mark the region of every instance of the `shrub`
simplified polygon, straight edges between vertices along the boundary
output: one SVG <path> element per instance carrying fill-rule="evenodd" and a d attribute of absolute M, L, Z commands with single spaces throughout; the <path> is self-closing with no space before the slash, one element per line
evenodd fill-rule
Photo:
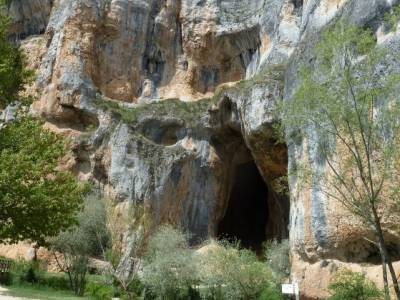
<path fill-rule="evenodd" d="M 26 283 L 38 283 L 43 275 L 44 271 L 41 267 L 39 263 L 40 262 L 19 260 L 20 261 L 15 261 L 12 266 L 11 271 L 13 279 L 13 283 L 19 284 Z"/>
<path fill-rule="evenodd" d="M 290 273 L 290 268 L 289 245 L 289 240 L 284 240 L 280 242 L 276 241 L 268 242 L 264 245 L 265 251 L 265 255 L 268 265 L 272 271 L 274 278 L 277 283 L 282 283 L 285 279 L 289 277 Z"/>
<path fill-rule="evenodd" d="M 272 272 L 265 263 L 259 261 L 254 253 L 249 250 L 240 249 L 238 245 L 232 244 L 225 242 L 212 242 L 205 248 L 206 253 L 201 255 L 199 261 L 199 270 L 202 284 L 205 288 L 200 289 L 200 292 L 203 297 L 213 299 L 257 299 L 261 294 L 264 289 L 272 283 Z"/>
<path fill-rule="evenodd" d="M 66 290 L 70 289 L 70 283 L 68 279 L 65 275 L 61 274 L 55 274 L 47 273 L 39 279 L 38 284 L 52 288 L 58 290 Z"/>
<path fill-rule="evenodd" d="M 356 300 L 379 299 L 382 297 L 382 292 L 378 289 L 374 283 L 366 278 L 365 274 L 359 273 L 354 273 L 349 270 L 345 270 L 340 272 L 334 281 L 330 284 L 329 289 L 333 295 L 328 299 L 333 300 Z"/>
<path fill-rule="evenodd" d="M 109 232 L 106 223 L 106 211 L 103 200 L 95 197 L 88 197 L 85 202 L 85 208 L 78 216 L 79 225 L 72 230 L 60 233 L 57 237 L 51 240 L 52 250 L 61 254 L 62 259 L 57 259 L 58 267 L 68 275 L 69 281 L 72 289 L 76 295 L 81 296 L 84 294 L 86 285 L 86 276 L 89 271 L 89 257 L 96 257 L 100 256 L 105 257 L 106 249 L 109 243 Z"/>
<path fill-rule="evenodd" d="M 149 241 L 148 250 L 145 256 L 143 274 L 143 282 L 155 296 L 164 299 L 189 299 L 192 292 L 192 288 L 198 281 L 195 261 L 194 263 L 193 251 L 189 248 L 186 235 L 175 229 L 170 226 L 162 226 L 159 230 Z"/>
<path fill-rule="evenodd" d="M 385 14 L 384 19 L 386 23 L 389 27 L 389 29 L 395 31 L 396 28 L 398 23 L 400 20 L 400 6 L 396 6 L 389 12 Z"/>
<path fill-rule="evenodd" d="M 92 282 L 88 284 L 87 288 L 87 292 L 90 297 L 91 298 L 97 300 L 107 300 L 111 299 L 114 295 L 114 288 L 111 286 L 109 286 Z"/>
<path fill-rule="evenodd" d="M 12 273 L 8 272 L 6 273 L 0 273 L 0 284 L 5 285 L 7 286 L 12 284 L 13 282 L 13 278 Z"/>
<path fill-rule="evenodd" d="M 137 276 L 135 276 L 128 282 L 130 283 L 126 286 L 122 286 L 119 280 L 117 278 L 114 283 L 115 284 L 113 285 L 117 287 L 117 289 L 114 295 L 122 299 L 126 300 L 139 298 L 145 294 L 145 288 L 143 284 Z"/>
<path fill-rule="evenodd" d="M 288 299 L 287 296 L 283 295 L 282 294 L 279 288 L 279 287 L 274 284 L 270 284 L 266 286 L 265 286 L 260 295 L 258 298 L 258 300 L 283 300 Z"/>

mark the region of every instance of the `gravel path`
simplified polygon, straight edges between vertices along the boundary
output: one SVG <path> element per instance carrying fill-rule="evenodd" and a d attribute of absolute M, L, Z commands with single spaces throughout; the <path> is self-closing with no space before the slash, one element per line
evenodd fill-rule
<path fill-rule="evenodd" d="M 22 298 L 10 296 L 5 295 L 8 290 L 8 289 L 5 288 L 0 286 L 0 300 L 33 300 L 35 299 L 23 298 Z"/>

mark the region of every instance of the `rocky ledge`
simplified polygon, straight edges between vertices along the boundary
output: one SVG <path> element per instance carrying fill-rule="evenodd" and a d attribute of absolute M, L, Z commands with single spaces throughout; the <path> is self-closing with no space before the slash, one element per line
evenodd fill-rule
<path fill-rule="evenodd" d="M 14 17 L 13 38 L 27 50 L 30 65 L 38 69 L 37 81 L 32 90 L 39 98 L 32 111 L 46 118 L 48 127 L 73 139 L 76 147 L 68 165 L 81 179 L 90 179 L 105 195 L 114 199 L 117 206 L 123 207 L 127 203 L 141 203 L 150 211 L 154 223 L 170 222 L 193 232 L 193 244 L 207 237 L 238 236 L 248 247 L 258 247 L 262 240 L 289 238 L 292 256 L 292 279 L 301 283 L 301 287 L 309 298 L 323 297 L 330 278 L 339 266 L 345 265 L 355 270 L 364 269 L 374 281 L 380 276 L 371 259 L 377 250 L 359 237 L 372 234 L 343 210 L 339 203 L 320 194 L 317 188 L 307 191 L 301 188 L 296 177 L 286 175 L 300 162 L 310 157 L 314 168 L 324 171 L 325 165 L 318 162 L 318 152 L 311 142 L 297 140 L 289 136 L 284 144 L 279 142 L 273 129 L 279 120 L 276 111 L 277 103 L 289 100 L 299 82 L 297 71 L 302 64 L 312 58 L 312 50 L 325 26 L 343 16 L 360 25 L 367 25 L 375 30 L 382 46 L 390 47 L 392 53 L 400 53 L 399 32 L 386 33 L 382 24 L 384 14 L 399 1 L 379 0 L 205 0 L 80 0 L 34 1 L 12 0 L 9 13 Z M 129 270 L 130 243 L 135 233 L 127 230 L 121 240 L 126 254 L 120 270 Z M 399 253 L 399 236 L 394 230 L 388 237 L 393 249 Z M 389 225 L 398 221 L 388 220 Z"/>

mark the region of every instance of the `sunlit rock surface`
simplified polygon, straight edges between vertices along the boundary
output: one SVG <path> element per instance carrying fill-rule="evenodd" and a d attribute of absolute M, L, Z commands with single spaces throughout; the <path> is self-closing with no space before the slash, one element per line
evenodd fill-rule
<path fill-rule="evenodd" d="M 25 1 L 13 0 L 9 9 L 14 21 L 12 35 L 27 51 L 30 66 L 37 68 L 36 92 L 39 100 L 33 105 L 33 111 L 47 119 L 49 128 L 71 137 L 74 142 L 74 157 L 70 167 L 80 179 L 92 179 L 105 196 L 113 198 L 119 206 L 134 202 L 144 203 L 151 213 L 155 223 L 169 222 L 183 227 L 193 233 L 193 244 L 211 236 L 218 236 L 220 224 L 230 208 L 231 193 L 243 182 L 238 173 L 247 164 L 255 164 L 257 168 L 248 176 L 261 176 L 265 184 L 257 195 L 266 195 L 264 238 L 290 238 L 292 254 L 292 279 L 301 283 L 301 288 L 312 298 L 324 296 L 330 278 L 341 264 L 357 270 L 374 255 L 376 250 L 359 237 L 372 233 L 343 210 L 338 203 L 318 193 L 318 189 L 302 190 L 298 184 L 299 178 L 289 176 L 290 199 L 278 191 L 275 183 L 299 162 L 311 158 L 314 168 L 322 172 L 327 167 L 318 160 L 318 152 L 313 141 L 298 141 L 288 137 L 285 145 L 278 142 L 273 126 L 278 122 L 276 110 L 278 101 L 289 101 L 300 79 L 297 73 L 300 66 L 312 58 L 314 45 L 319 41 L 321 29 L 342 15 L 359 24 L 370 26 L 379 33 L 379 42 L 390 47 L 392 53 L 399 53 L 399 37 L 396 33 L 386 34 L 381 27 L 384 13 L 399 1 L 390 0 L 219 0 L 114 0 L 110 1 L 92 0 Z M 130 243 L 135 233 L 126 231 L 122 241 L 126 254 L 120 268 L 122 273 L 129 272 Z M 388 239 L 397 247 L 398 235 L 395 231 L 388 233 Z M 379 280 L 379 270 L 365 268 L 372 279 Z M 244 224 L 243 232 L 252 246 L 250 229 Z M 387 219 L 389 225 L 397 222 Z M 245 197 L 240 201 L 253 201 Z"/>

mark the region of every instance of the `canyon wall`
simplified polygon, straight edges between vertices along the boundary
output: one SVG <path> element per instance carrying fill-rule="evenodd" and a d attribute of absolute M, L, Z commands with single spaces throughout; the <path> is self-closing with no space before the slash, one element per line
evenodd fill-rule
<path fill-rule="evenodd" d="M 229 210 L 232 191 L 259 190 L 267 202 L 261 235 L 248 242 L 259 242 L 257 238 L 279 239 L 289 237 L 292 256 L 292 280 L 300 282 L 302 291 L 310 298 L 324 297 L 329 279 L 340 265 L 369 271 L 373 280 L 379 280 L 378 267 L 365 265 L 377 251 L 361 237 L 373 234 L 356 219 L 345 212 L 337 202 L 322 195 L 316 187 L 306 191 L 298 184 L 299 178 L 288 176 L 289 198 L 277 185 L 297 163 L 310 158 L 316 171 L 327 168 L 318 158 L 319 153 L 312 141 L 299 141 L 288 136 L 285 145 L 278 141 L 274 128 L 279 120 L 276 111 L 278 101 L 289 101 L 301 79 L 297 72 L 300 66 L 313 58 L 313 49 L 326 25 L 343 16 L 362 26 L 367 25 L 374 29 L 382 47 L 390 47 L 392 53 L 400 53 L 400 35 L 398 31 L 389 33 L 383 29 L 383 14 L 399 2 L 392 0 L 238 0 L 34 0 L 12 0 L 9 10 L 15 21 L 11 37 L 26 50 L 30 65 L 37 70 L 37 82 L 29 90 L 38 97 L 31 110 L 46 119 L 49 128 L 70 138 L 74 143 L 74 155 L 67 166 L 82 180 L 91 180 L 99 190 L 121 207 L 129 203 L 143 203 L 156 224 L 167 222 L 180 226 L 193 234 L 193 243 L 220 235 L 220 224 Z M 130 248 L 135 233 L 126 231 L 121 240 L 126 250 L 120 272 L 129 272 Z M 240 172 L 249 172 L 249 176 L 261 176 L 265 186 L 253 186 L 240 177 Z M 400 254 L 398 233 L 392 229 L 387 236 Z M 252 237 L 253 227 L 241 232 Z M 242 167 L 250 163 L 255 163 L 256 169 Z M 241 201 L 252 203 L 253 199 L 244 197 Z"/>

